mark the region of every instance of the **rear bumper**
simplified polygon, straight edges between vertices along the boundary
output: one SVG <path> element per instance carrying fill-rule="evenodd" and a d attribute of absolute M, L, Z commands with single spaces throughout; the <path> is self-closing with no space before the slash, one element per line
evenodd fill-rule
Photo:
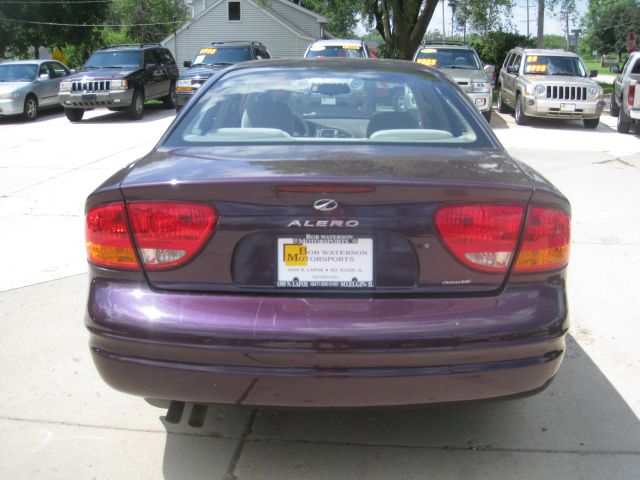
<path fill-rule="evenodd" d="M 126 90 L 115 90 L 106 92 L 76 93 L 59 93 L 58 98 L 59 103 L 65 108 L 105 108 L 126 107 L 131 104 L 133 96 L 133 88 Z"/>
<path fill-rule="evenodd" d="M 116 389 L 139 396 L 208 403 L 303 407 L 349 407 L 411 405 L 474 400 L 523 394 L 542 388 L 556 375 L 565 350 L 564 338 L 568 324 L 563 282 L 537 287 L 512 287 L 496 297 L 446 299 L 343 299 L 207 295 L 153 292 L 140 284 L 93 280 L 86 323 L 91 333 L 90 342 L 94 362 L 105 381 Z"/>
<path fill-rule="evenodd" d="M 640 120 L 640 108 L 631 108 L 629 111 L 629 115 L 631 119 L 636 120 Z"/>

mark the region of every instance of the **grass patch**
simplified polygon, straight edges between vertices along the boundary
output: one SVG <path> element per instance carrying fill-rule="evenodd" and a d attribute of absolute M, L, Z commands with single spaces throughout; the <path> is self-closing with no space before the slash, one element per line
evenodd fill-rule
<path fill-rule="evenodd" d="M 613 86 L 611 83 L 599 82 L 597 83 L 603 88 L 603 92 L 605 95 L 610 94 L 613 92 Z"/>
<path fill-rule="evenodd" d="M 592 59 L 586 59 L 585 62 L 588 71 L 596 70 L 599 74 L 611 74 L 610 67 L 602 67 L 600 64 L 600 60 Z"/>

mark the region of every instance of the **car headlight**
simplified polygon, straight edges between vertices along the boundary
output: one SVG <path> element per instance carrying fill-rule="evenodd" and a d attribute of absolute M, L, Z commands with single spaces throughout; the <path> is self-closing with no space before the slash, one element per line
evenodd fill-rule
<path fill-rule="evenodd" d="M 487 93 L 491 90 L 490 89 L 489 83 L 485 82 L 473 82 L 473 89 L 474 93 Z"/>
<path fill-rule="evenodd" d="M 192 85 L 192 83 L 190 79 L 179 79 L 176 84 L 176 91 L 184 91 L 189 92 L 194 90 L 200 85 Z"/>
<path fill-rule="evenodd" d="M 598 88 L 596 87 L 589 87 L 588 90 L 588 96 L 590 97 L 594 97 L 598 95 Z"/>
<path fill-rule="evenodd" d="M 68 81 L 64 81 L 60 83 L 59 87 L 59 91 L 62 92 L 70 92 L 72 88 L 72 82 Z"/>
<path fill-rule="evenodd" d="M 112 80 L 111 83 L 111 89 L 114 90 L 126 90 L 128 87 L 128 81 L 126 80 Z"/>
<path fill-rule="evenodd" d="M 536 85 L 534 89 L 534 93 L 539 96 L 543 95 L 545 93 L 546 89 L 544 85 Z"/>
<path fill-rule="evenodd" d="M 0 99 L 14 99 L 19 97 L 20 95 L 20 93 L 16 92 L 12 92 L 8 93 L 0 94 Z"/>

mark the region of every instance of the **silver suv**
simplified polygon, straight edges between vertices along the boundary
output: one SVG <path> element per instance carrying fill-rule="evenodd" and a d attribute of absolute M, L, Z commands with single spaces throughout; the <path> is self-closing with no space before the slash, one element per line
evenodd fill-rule
<path fill-rule="evenodd" d="M 560 50 L 529 49 L 517 48 L 510 51 L 500 72 L 498 88 L 498 111 L 503 114 L 515 109 L 515 122 L 520 125 L 528 123 L 529 117 L 538 117 L 572 119 L 582 119 L 586 128 L 597 128 L 604 104 L 603 89 L 591 78 L 597 75 L 596 70 L 589 73 L 578 55 Z"/>
<path fill-rule="evenodd" d="M 432 43 L 422 45 L 414 55 L 414 61 L 427 66 L 437 68 L 459 85 L 462 90 L 469 96 L 472 102 L 488 121 L 490 121 L 492 104 L 492 89 L 493 85 L 492 76 L 495 69 L 494 65 L 484 65 L 475 50 L 467 45 L 460 44 Z"/>

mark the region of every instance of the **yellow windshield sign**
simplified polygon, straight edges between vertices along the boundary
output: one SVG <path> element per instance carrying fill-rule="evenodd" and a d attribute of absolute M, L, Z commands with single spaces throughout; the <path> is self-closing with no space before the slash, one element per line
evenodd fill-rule
<path fill-rule="evenodd" d="M 207 54 L 212 55 L 216 53 L 217 52 L 217 48 L 202 48 L 199 53 L 202 54 Z"/>
<path fill-rule="evenodd" d="M 431 58 L 419 58 L 421 59 L 417 59 L 417 63 L 424 65 L 433 67 L 437 65 L 437 59 Z"/>
<path fill-rule="evenodd" d="M 526 72 L 529 73 L 545 73 L 547 70 L 547 65 L 543 64 L 530 64 L 526 66 Z"/>
<path fill-rule="evenodd" d="M 425 48 L 421 50 L 421 53 L 429 54 L 433 53 L 437 53 L 437 49 L 431 48 Z"/>
<path fill-rule="evenodd" d="M 538 61 L 538 56 L 534 55 L 531 55 L 527 57 L 527 62 L 530 63 L 534 63 Z"/>
<path fill-rule="evenodd" d="M 360 46 L 356 45 L 343 45 L 342 48 L 345 49 L 352 50 L 356 50 L 360 49 Z"/>

